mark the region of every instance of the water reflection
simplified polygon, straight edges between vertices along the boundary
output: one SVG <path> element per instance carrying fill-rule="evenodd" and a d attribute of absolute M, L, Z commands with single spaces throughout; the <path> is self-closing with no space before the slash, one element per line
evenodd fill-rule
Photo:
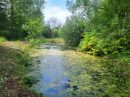
<path fill-rule="evenodd" d="M 43 45 L 45 46 L 41 46 L 41 48 L 44 48 L 43 53 L 44 53 L 43 56 L 42 56 L 38 59 L 42 61 L 40 63 L 38 69 L 36 69 L 39 75 L 40 75 L 40 79 L 39 79 L 40 81 L 33 86 L 36 90 L 42 93 L 48 97 L 65 97 L 64 95 L 64 91 L 68 88 L 69 84 L 68 86 L 68 79 L 65 75 L 64 72 L 65 70 L 64 65 L 65 63 L 64 58 L 62 54 L 62 52 L 58 46 L 52 45 Z"/>

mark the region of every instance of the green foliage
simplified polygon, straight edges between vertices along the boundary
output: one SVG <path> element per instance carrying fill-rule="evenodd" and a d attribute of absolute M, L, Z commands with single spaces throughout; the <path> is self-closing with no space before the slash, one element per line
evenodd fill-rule
<path fill-rule="evenodd" d="M 30 87 L 37 82 L 39 81 L 35 79 L 37 78 L 35 78 L 32 76 L 26 76 L 28 77 L 24 77 L 23 81 L 25 85 L 29 86 Z"/>
<path fill-rule="evenodd" d="M 46 38 L 52 38 L 53 34 L 52 30 L 50 26 L 51 25 L 47 25 L 44 27 L 43 36 Z"/>
<path fill-rule="evenodd" d="M 58 38 L 59 36 L 60 27 L 56 27 L 52 29 L 53 34 L 53 38 Z"/>
<path fill-rule="evenodd" d="M 19 42 L 17 42 L 19 47 L 20 47 L 20 51 L 17 55 L 16 58 L 17 56 L 17 63 L 21 64 L 23 68 L 24 66 L 26 68 L 30 66 L 31 66 L 32 62 L 31 64 L 32 61 L 32 58 L 30 57 L 30 53 L 32 49 L 32 47 L 31 49 L 29 45 L 23 45 L 23 43 Z"/>
<path fill-rule="evenodd" d="M 29 96 L 33 95 L 28 87 L 28 86 L 23 83 L 23 78 L 27 75 L 31 61 L 31 59 L 29 55 L 29 53 L 31 50 L 27 44 L 28 43 L 18 42 L 19 43 L 15 42 L 5 42 L 7 43 L 2 43 L 0 46 L 0 56 L 1 54 L 0 61 L 0 90 L 4 90 L 5 91 L 0 91 L 0 96 L 6 96 L 11 95 L 9 96 L 15 97 L 21 95 L 19 96 L 26 94 Z M 12 91 L 13 89 L 13 93 L 8 92 L 11 91 Z M 11 87 L 13 88 L 10 88 L 10 84 L 11 82 Z M 16 91 L 19 90 L 21 91 Z M 5 93 L 6 90 L 6 95 Z"/>
<path fill-rule="evenodd" d="M 33 19 L 35 20 L 31 20 L 26 24 L 25 28 L 28 33 L 27 41 L 28 39 L 30 43 L 30 47 L 34 47 L 34 46 L 38 45 L 43 42 L 43 39 L 44 41 L 42 34 L 43 34 L 42 30 L 43 32 L 43 26 L 42 19 Z"/>
<path fill-rule="evenodd" d="M 12 0 L 6 1 L 8 0 L 3 0 L 1 1 L 0 2 L 0 36 L 6 37 L 6 38 L 10 40 L 19 39 L 23 39 L 27 37 L 29 32 L 25 29 L 26 24 L 30 22 L 33 25 L 34 21 L 37 21 L 37 20 L 43 16 L 41 9 L 42 8 L 44 4 L 44 0 Z M 32 30 L 34 30 L 30 33 L 35 32 L 35 29 L 30 29 Z M 9 7 L 7 9 L 7 6 L 11 6 Z M 39 29 L 41 28 L 37 28 L 37 30 Z M 32 20 L 34 20 L 33 22 Z M 35 26 L 34 28 L 36 28 Z M 36 22 L 35 23 L 36 25 Z"/>
<path fill-rule="evenodd" d="M 97 49 L 93 51 L 93 55 L 98 56 L 104 56 L 104 53 L 101 49 Z"/>
<path fill-rule="evenodd" d="M 6 79 L 4 76 L 0 75 L 0 89 L 2 87 Z"/>
<path fill-rule="evenodd" d="M 113 76 L 113 79 L 111 79 L 111 82 L 115 84 L 121 85 L 122 86 L 118 88 L 121 90 L 125 90 L 126 91 L 129 89 L 125 86 L 130 87 L 130 86 L 128 86 L 129 81 L 129 77 L 126 73 L 126 72 L 129 73 L 129 69 L 126 68 L 130 68 L 129 66 L 130 62 L 128 57 L 130 57 L 129 55 L 130 53 L 129 48 L 130 50 L 130 21 L 130 10 L 129 12 L 130 7 L 130 5 L 129 7 L 130 1 L 128 0 L 77 0 L 71 1 L 73 0 L 68 0 L 67 4 L 69 9 L 74 15 L 77 14 L 81 17 L 84 18 L 85 26 L 84 30 L 85 29 L 84 33 L 83 38 L 80 42 L 79 47 L 80 45 L 80 50 L 89 53 L 93 54 L 97 56 L 103 56 L 105 55 L 110 56 L 114 59 L 112 60 L 116 59 L 119 61 L 113 62 L 113 61 L 109 64 L 105 63 L 107 66 L 108 64 L 108 71 L 112 74 L 109 74 Z M 75 25 L 72 27 L 68 29 L 75 27 Z M 73 35 L 68 36 L 69 37 Z M 122 62 L 120 61 L 123 60 Z"/>
<path fill-rule="evenodd" d="M 40 37 L 41 37 L 43 28 L 43 24 L 41 20 L 42 19 L 34 19 L 36 20 L 31 20 L 27 23 L 26 27 L 25 27 L 28 33 L 28 37 L 26 38 L 30 39 L 32 38 L 36 39 Z"/>
<path fill-rule="evenodd" d="M 0 10 L 0 32 L 2 30 L 8 29 L 9 27 L 9 23 L 6 13 L 4 12 L 2 12 L 2 14 Z"/>
<path fill-rule="evenodd" d="M 101 40 L 100 42 L 98 38 L 94 36 L 96 34 L 94 32 L 88 33 L 90 32 L 85 32 L 83 36 L 84 37 L 79 46 L 80 46 L 80 51 L 85 51 L 89 53 L 93 53 L 93 55 L 98 56 L 103 56 L 105 53 L 102 49 L 101 41 L 102 42 Z"/>
<path fill-rule="evenodd" d="M 58 38 L 59 36 L 59 32 L 61 28 L 62 27 L 57 27 L 51 28 L 51 26 L 50 25 L 46 25 L 44 28 L 43 35 L 45 38 Z"/>
<path fill-rule="evenodd" d="M 38 80 L 32 76 L 27 76 L 28 71 L 29 69 L 32 64 L 32 58 L 30 56 L 30 52 L 32 52 L 32 48 L 30 48 L 30 46 L 26 44 L 27 45 L 24 45 L 18 42 L 18 44 L 20 47 L 20 53 L 19 51 L 15 57 L 18 64 L 19 64 L 16 68 L 16 69 L 15 73 L 18 74 L 18 75 L 20 78 L 21 83 L 24 85 L 24 89 L 26 86 L 27 90 L 30 90 L 30 87 L 37 82 L 38 82 Z M 37 91 L 31 90 L 31 93 L 37 97 L 42 97 L 42 94 L 35 92 Z M 30 93 L 29 95 L 31 95 Z"/>
<path fill-rule="evenodd" d="M 96 2 L 92 2 L 89 0 L 86 2 L 83 0 L 81 2 L 77 2 L 80 0 L 76 0 L 77 3 L 75 4 L 78 4 L 77 7 L 82 6 L 87 7 L 86 11 L 90 10 L 92 8 L 98 8 L 96 9 L 97 10 L 93 9 L 90 11 L 94 14 L 90 15 L 86 12 L 89 17 L 87 18 L 89 18 L 86 24 L 86 29 L 88 33 L 94 32 L 94 34 L 93 35 L 89 34 L 88 36 L 86 35 L 81 43 L 80 48 L 81 46 L 81 51 L 83 51 L 91 48 L 91 50 L 94 49 L 93 51 L 102 51 L 106 54 L 110 54 L 115 55 L 119 54 L 120 52 L 124 52 L 130 48 L 129 45 L 130 41 L 129 40 L 130 37 L 129 32 L 129 26 L 130 24 L 126 21 L 129 19 L 126 14 L 126 17 L 124 12 L 129 13 L 126 7 L 128 7 L 126 2 L 122 1 L 117 2 L 117 1 L 110 2 L 109 0 L 99 2 L 95 5 Z M 96 40 L 97 41 L 93 41 L 93 36 Z M 106 6 L 106 5 L 108 2 L 109 6 Z M 124 6 L 124 9 L 121 7 Z M 91 27 L 89 26 L 90 24 L 91 26 Z M 88 6 L 90 5 L 91 7 Z M 113 11 L 116 10 L 118 11 Z M 124 15 L 123 17 L 121 16 Z M 119 10 L 119 14 L 118 12 Z M 117 7 L 114 7 L 115 6 Z"/>
<path fill-rule="evenodd" d="M 22 52 L 17 56 L 18 58 L 18 63 L 20 63 L 21 64 L 22 62 L 22 66 L 23 64 L 26 68 L 27 67 L 31 65 L 30 60 L 31 62 L 31 59 L 28 53 L 27 52 L 25 53 L 26 52 Z"/>
<path fill-rule="evenodd" d="M 4 42 L 7 41 L 4 37 L 0 37 L 0 42 Z"/>
<path fill-rule="evenodd" d="M 38 44 L 44 43 L 45 40 L 43 39 L 33 39 L 33 38 L 29 40 L 30 46 L 30 47 L 34 47 L 40 45 Z"/>
<path fill-rule="evenodd" d="M 79 43 L 82 37 L 82 35 L 84 31 L 84 25 L 83 21 L 80 17 L 76 16 L 70 16 L 72 17 L 68 18 L 62 29 L 62 36 L 64 39 L 67 45 L 71 46 L 74 47 L 72 46 L 77 46 Z"/>
<path fill-rule="evenodd" d="M 90 32 L 86 32 L 85 34 L 84 32 L 83 38 L 79 46 L 80 46 L 80 50 L 83 51 L 93 51 L 93 48 L 94 50 L 97 44 L 97 38 L 95 37 L 93 32 L 88 33 Z"/>

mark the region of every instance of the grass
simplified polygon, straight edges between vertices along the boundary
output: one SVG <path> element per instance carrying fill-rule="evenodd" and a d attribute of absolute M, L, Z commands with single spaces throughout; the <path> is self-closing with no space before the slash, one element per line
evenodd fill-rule
<path fill-rule="evenodd" d="M 31 84 L 29 82 L 27 83 L 23 82 L 25 81 L 25 77 L 28 72 L 29 67 L 31 64 L 31 59 L 29 55 L 30 48 L 28 48 L 28 44 L 27 43 L 19 42 L 1 42 L 0 47 L 0 97 L 40 97 L 38 96 L 40 95 L 35 92 L 30 91 L 28 86 Z M 32 82 L 31 79 L 32 79 L 31 77 L 27 79 L 30 81 L 31 82 Z"/>

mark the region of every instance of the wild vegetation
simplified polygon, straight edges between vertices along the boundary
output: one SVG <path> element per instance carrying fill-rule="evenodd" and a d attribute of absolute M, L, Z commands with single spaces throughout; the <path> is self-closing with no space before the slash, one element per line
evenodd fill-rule
<path fill-rule="evenodd" d="M 91 64 L 96 67 L 99 64 L 105 68 L 106 72 L 104 76 L 106 80 L 114 86 L 110 87 L 105 92 L 111 94 L 109 95 L 100 97 L 129 97 L 130 93 L 130 33 L 130 0 L 67 0 L 66 4 L 68 9 L 72 14 L 70 17 L 68 17 L 63 25 L 54 18 L 51 18 L 46 24 L 44 21 L 44 15 L 42 11 L 44 8 L 45 0 L 0 0 L 0 60 L 0 96 L 5 97 L 7 96 L 12 97 L 35 97 L 35 95 L 41 96 L 39 94 L 35 93 L 28 89 L 33 83 L 38 82 L 33 77 L 29 77 L 25 76 L 28 70 L 28 68 L 31 64 L 30 63 L 31 59 L 28 53 L 32 47 L 34 47 L 39 44 L 44 42 L 48 42 L 61 44 L 61 43 L 65 42 L 67 46 L 75 48 L 79 51 L 83 52 L 87 55 L 88 54 L 96 56 L 97 60 L 99 57 L 100 61 L 93 62 L 93 63 L 89 62 L 85 64 Z M 15 41 L 18 40 L 24 41 L 23 44 L 14 42 L 6 42 L 9 41 Z M 63 38 L 64 40 L 60 39 L 58 38 Z M 90 73 L 89 70 L 86 72 Z M 21 44 L 20 46 L 16 44 Z M 28 46 L 23 45 L 27 44 Z M 24 48 L 18 48 L 23 47 Z"/>
<path fill-rule="evenodd" d="M 32 85 L 32 81 L 35 80 L 31 77 L 26 78 L 26 74 L 28 73 L 29 66 L 31 66 L 31 58 L 29 54 L 30 50 L 31 52 L 31 47 L 32 47 L 39 43 L 39 40 L 35 40 L 41 36 L 42 34 L 42 32 L 44 24 L 42 23 L 43 19 L 43 15 L 41 11 L 41 8 L 44 7 L 44 0 L 0 0 L 0 57 L 1 55 L 0 62 L 0 97 L 34 97 L 39 96 L 41 95 L 34 92 L 29 89 L 30 85 Z M 24 41 L 23 43 L 19 42 L 7 42 L 8 40 L 12 41 L 13 40 L 22 40 Z M 27 41 L 31 42 L 30 43 L 29 45 Z"/>
<path fill-rule="evenodd" d="M 8 0 L 10 1 L 6 0 L 1 0 L 0 3 L 0 9 L 1 11 L 0 16 L 1 18 L 0 23 L 0 35 L 4 37 L 5 37 L 10 40 L 13 39 L 22 39 L 28 36 L 31 37 L 31 36 L 35 31 L 36 33 L 34 33 L 39 35 L 39 34 L 37 30 L 39 30 L 40 33 L 40 29 L 39 27 L 36 31 L 33 30 L 35 29 L 27 29 L 31 26 L 29 25 L 35 26 L 33 25 L 37 26 L 36 23 L 40 24 L 38 25 L 44 25 L 40 23 L 42 23 L 42 21 L 39 21 L 43 19 L 43 17 L 42 13 L 40 9 L 42 8 L 44 4 L 44 0 L 36 0 L 38 1 L 30 0 Z"/>
<path fill-rule="evenodd" d="M 26 78 L 26 75 L 29 71 L 29 67 L 31 66 L 31 62 L 32 58 L 29 55 L 29 54 L 31 51 L 28 44 L 24 44 L 23 42 L 4 42 L 0 44 L 0 76 L 0 96 L 3 97 L 37 97 L 35 96 L 39 97 L 41 95 L 29 89 L 30 85 L 32 85 L 32 83 L 30 82 L 27 81 L 29 80 L 34 80 L 30 77 Z"/>
<path fill-rule="evenodd" d="M 71 1 L 73 0 L 68 0 L 67 3 L 68 8 L 73 14 L 71 17 L 66 20 L 66 22 L 62 28 L 62 35 L 66 43 L 71 46 L 76 46 L 80 49 L 79 50 L 89 54 L 102 57 L 110 61 L 104 63 L 105 66 L 108 67 L 108 71 L 111 72 L 111 76 L 114 76 L 114 79 L 111 79 L 111 82 L 116 84 L 117 85 L 119 90 L 125 90 L 129 94 L 128 90 L 130 89 L 130 63 L 129 59 L 130 55 L 129 46 L 129 40 L 130 24 L 129 19 L 130 21 L 130 11 L 129 13 L 130 5 L 129 7 L 130 1 L 126 0 L 79 0 Z"/>

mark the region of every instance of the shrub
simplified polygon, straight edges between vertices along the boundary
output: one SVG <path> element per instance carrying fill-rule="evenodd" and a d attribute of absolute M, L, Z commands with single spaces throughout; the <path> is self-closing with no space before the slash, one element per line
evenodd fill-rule
<path fill-rule="evenodd" d="M 0 42 L 4 42 L 8 40 L 3 37 L 0 37 Z"/>
<path fill-rule="evenodd" d="M 99 49 L 97 49 L 93 51 L 93 55 L 98 56 L 104 56 L 104 54 L 103 50 Z"/>
<path fill-rule="evenodd" d="M 80 45 L 80 51 L 88 51 L 86 52 L 92 51 L 96 48 L 97 44 L 97 38 L 94 36 L 92 35 L 95 33 L 91 32 L 92 33 L 88 32 L 85 32 L 83 36 L 84 37 L 80 43 L 79 47 Z"/>
<path fill-rule="evenodd" d="M 42 20 L 40 19 L 36 19 L 34 20 L 30 20 L 26 25 L 25 29 L 27 30 L 28 34 L 28 39 L 33 39 L 31 38 L 36 39 L 42 36 L 43 26 Z"/>
<path fill-rule="evenodd" d="M 51 27 L 48 25 L 44 27 L 44 32 L 43 30 L 42 35 L 46 38 L 52 38 L 53 34 Z"/>
<path fill-rule="evenodd" d="M 28 76 L 24 77 L 23 81 L 25 85 L 29 86 L 30 87 L 37 82 L 38 82 L 38 80 L 32 76 Z"/>
<path fill-rule="evenodd" d="M 33 39 L 33 38 L 29 40 L 30 44 L 30 47 L 34 47 L 38 45 L 42 42 L 44 41 L 40 39 Z"/>

